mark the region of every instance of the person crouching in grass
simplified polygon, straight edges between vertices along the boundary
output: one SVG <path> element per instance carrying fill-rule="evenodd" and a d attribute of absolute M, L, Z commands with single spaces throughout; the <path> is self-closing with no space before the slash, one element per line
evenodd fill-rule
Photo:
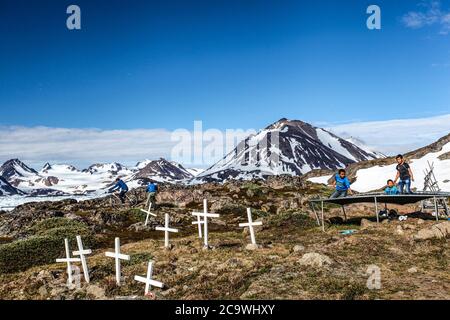
<path fill-rule="evenodd" d="M 399 194 L 399 192 L 397 188 L 392 179 L 389 179 L 387 182 L 387 186 L 384 191 L 386 195 L 394 195 Z"/>
<path fill-rule="evenodd" d="M 336 198 L 345 197 L 349 194 L 353 194 L 353 193 L 350 187 L 350 182 L 346 175 L 346 171 L 344 169 L 340 169 L 336 175 L 332 184 L 334 186 L 335 190 L 333 194 L 332 194 L 330 198 Z"/>

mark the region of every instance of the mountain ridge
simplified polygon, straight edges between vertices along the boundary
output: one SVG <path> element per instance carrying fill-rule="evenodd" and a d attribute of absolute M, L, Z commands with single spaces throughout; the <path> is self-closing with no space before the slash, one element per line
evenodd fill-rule
<path fill-rule="evenodd" d="M 266 178 L 271 175 L 283 174 L 294 175 L 302 175 L 314 169 L 335 169 L 346 166 L 351 163 L 377 158 L 376 154 L 370 153 L 324 129 L 312 125 L 300 120 L 290 120 L 283 118 L 260 130 L 257 134 L 251 135 L 240 142 L 236 148 L 215 164 L 200 174 L 193 181 L 197 183 L 225 181 L 229 179 L 243 179 Z M 278 146 L 276 142 L 277 136 L 279 141 Z"/>

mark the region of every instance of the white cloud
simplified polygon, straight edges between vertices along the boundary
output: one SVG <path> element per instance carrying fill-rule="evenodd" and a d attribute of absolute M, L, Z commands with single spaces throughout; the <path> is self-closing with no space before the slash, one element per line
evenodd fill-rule
<path fill-rule="evenodd" d="M 122 130 L 75 129 L 40 127 L 0 127 L 0 160 L 5 160 L 17 157 L 33 165 L 40 165 L 45 162 L 72 163 L 79 165 L 87 165 L 96 162 L 103 162 L 120 161 L 130 165 L 139 160 L 150 158 L 169 157 L 171 148 L 175 143 L 170 140 L 171 132 L 163 129 L 146 130 L 148 129 Z"/>
<path fill-rule="evenodd" d="M 440 29 L 439 33 L 445 35 L 450 32 L 450 10 L 443 10 L 440 1 L 431 1 L 427 2 L 425 1 L 420 3 L 420 6 L 424 9 L 420 11 L 411 11 L 404 15 L 401 20 L 405 26 L 409 28 L 416 29 L 422 28 L 428 26 L 437 25 Z"/>
<path fill-rule="evenodd" d="M 421 147 L 425 146 L 450 133 L 450 114 L 426 118 L 364 122 L 360 122 L 337 125 L 329 125 L 327 129 L 344 138 L 354 137 L 360 139 L 368 146 L 373 149 L 389 155 L 411 151 Z"/>
<path fill-rule="evenodd" d="M 164 158 L 183 162 L 187 166 L 206 167 L 221 159 L 223 155 L 250 133 L 255 130 L 242 130 L 236 135 L 227 135 L 218 130 L 208 131 L 203 131 L 203 143 L 199 149 L 192 149 L 191 161 L 185 161 L 181 158 L 174 158 L 172 152 L 176 145 L 180 146 L 178 141 L 172 141 L 172 131 L 161 129 L 106 130 L 94 129 L 82 129 L 35 127 L 0 127 L 0 162 L 13 158 L 20 158 L 28 164 L 38 169 L 46 162 L 55 163 L 68 163 L 73 164 L 80 168 L 86 167 L 92 163 L 117 161 L 127 165 L 133 165 L 139 160 Z M 346 124 L 332 125 L 320 125 L 345 138 L 354 137 L 362 141 L 372 149 L 388 154 L 410 151 L 431 143 L 450 132 L 450 114 L 442 116 L 418 119 L 393 120 L 370 122 L 354 122 Z M 200 151 L 203 163 L 193 161 Z M 193 138 L 182 146 L 189 148 L 193 145 Z M 218 137 L 213 141 L 207 139 L 214 135 Z M 192 130 L 184 130 L 192 137 Z M 197 144 L 201 137 L 196 137 Z"/>
<path fill-rule="evenodd" d="M 69 163 L 81 168 L 100 162 L 118 162 L 128 165 L 134 165 L 138 161 L 146 159 L 157 159 L 161 157 L 183 163 L 188 166 L 205 167 L 212 165 L 223 157 L 225 153 L 231 151 L 242 139 L 256 130 L 233 130 L 230 135 L 218 130 L 200 130 L 200 135 L 195 135 L 187 129 L 181 129 L 187 139 L 181 140 L 180 135 L 168 130 L 162 129 L 103 130 L 97 129 L 80 129 L 37 127 L 0 127 L 0 163 L 12 158 L 18 158 L 30 165 L 39 168 L 46 162 L 55 163 Z M 188 156 L 179 156 L 173 151 L 181 149 L 187 152 Z M 194 141 L 198 147 L 194 148 Z"/>

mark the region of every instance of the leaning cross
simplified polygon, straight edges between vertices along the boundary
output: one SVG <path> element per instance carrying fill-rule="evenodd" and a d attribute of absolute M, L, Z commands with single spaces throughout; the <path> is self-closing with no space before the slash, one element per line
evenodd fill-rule
<path fill-rule="evenodd" d="M 141 209 L 139 209 L 143 212 L 147 214 L 146 217 L 145 221 L 144 226 L 147 226 L 150 214 L 151 215 L 155 217 L 157 216 L 157 215 L 151 212 L 151 209 L 152 203 L 150 202 L 148 210 Z"/>
<path fill-rule="evenodd" d="M 140 282 L 145 283 L 145 295 L 147 295 L 148 294 L 151 287 L 150 286 L 152 285 L 161 288 L 164 286 L 163 283 L 160 282 L 152 279 L 152 276 L 153 262 L 149 260 L 147 272 L 147 276 L 145 277 L 135 275 L 134 280 Z"/>
<path fill-rule="evenodd" d="M 258 226 L 262 225 L 262 222 L 254 222 L 252 221 L 251 210 L 250 208 L 247 208 L 248 223 L 241 223 L 240 222 L 239 227 L 249 227 L 249 228 L 251 239 L 252 244 L 256 245 L 255 233 L 254 232 L 253 226 Z"/>
<path fill-rule="evenodd" d="M 200 217 L 203 217 L 204 235 L 204 247 L 207 248 L 208 248 L 208 218 L 217 218 L 221 215 L 213 213 L 209 213 L 207 212 L 206 199 L 204 201 L 204 212 L 192 212 L 192 215 L 199 217 L 197 222 L 201 223 L 199 221 Z"/>
<path fill-rule="evenodd" d="M 56 262 L 65 262 L 67 263 L 67 267 L 68 279 L 69 284 L 72 284 L 73 280 L 72 275 L 72 269 L 71 262 L 78 262 L 82 261 L 78 258 L 71 258 L 70 256 L 69 243 L 67 238 L 64 239 L 65 248 L 66 258 L 56 259 Z"/>
<path fill-rule="evenodd" d="M 130 260 L 130 256 L 129 255 L 121 254 L 120 251 L 120 240 L 117 236 L 115 239 L 115 252 L 107 252 L 104 254 L 108 257 L 115 258 L 116 276 L 116 282 L 118 286 L 120 286 L 121 272 L 121 267 L 120 260 Z"/>
<path fill-rule="evenodd" d="M 81 238 L 81 236 L 76 236 L 77 243 L 79 251 L 74 251 L 73 254 L 74 255 L 80 256 L 81 261 L 83 270 L 84 277 L 86 282 L 89 283 L 90 281 L 89 275 L 89 271 L 85 255 L 89 255 L 93 252 L 89 249 L 83 249 L 83 244 Z"/>
<path fill-rule="evenodd" d="M 169 248 L 169 232 L 173 232 L 177 233 L 179 229 L 169 228 L 169 215 L 167 212 L 165 215 L 165 226 L 163 227 L 156 227 L 155 230 L 162 231 L 166 232 L 165 233 L 165 248 Z"/>

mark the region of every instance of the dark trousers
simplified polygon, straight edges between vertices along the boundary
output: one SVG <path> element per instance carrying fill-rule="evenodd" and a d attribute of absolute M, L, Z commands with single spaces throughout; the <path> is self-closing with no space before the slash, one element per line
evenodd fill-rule
<path fill-rule="evenodd" d="M 119 193 L 119 197 L 122 203 L 125 203 L 126 192 L 127 194 L 128 190 L 127 190 L 123 190 Z"/>

